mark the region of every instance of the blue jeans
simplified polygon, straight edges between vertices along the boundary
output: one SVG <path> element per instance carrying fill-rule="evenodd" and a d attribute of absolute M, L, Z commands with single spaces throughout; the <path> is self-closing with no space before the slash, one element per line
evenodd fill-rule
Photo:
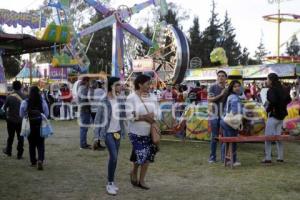
<path fill-rule="evenodd" d="M 108 182 L 114 182 L 114 178 L 115 172 L 117 166 L 117 162 L 118 154 L 120 143 L 120 139 L 115 139 L 113 133 L 107 133 L 105 139 L 105 143 L 107 148 L 109 152 L 108 172 Z"/>
<path fill-rule="evenodd" d="M 228 125 L 222 120 L 221 121 L 221 126 L 223 130 L 223 136 L 226 137 L 236 137 L 238 134 L 238 130 L 236 130 L 232 128 Z M 237 160 L 237 144 L 235 143 L 232 144 L 233 158 L 233 162 L 236 162 Z M 224 142 L 222 145 L 222 159 L 223 157 L 222 161 L 224 161 L 225 155 L 225 151 L 226 145 Z"/>
<path fill-rule="evenodd" d="M 209 120 L 211 129 L 211 134 L 210 149 L 211 151 L 210 156 L 210 160 L 212 161 L 216 161 L 216 156 L 217 144 L 217 140 L 214 138 L 218 137 L 220 129 L 220 118 L 214 118 L 216 119 Z"/>
<path fill-rule="evenodd" d="M 80 126 L 81 124 L 80 129 L 80 147 L 82 147 L 83 149 L 83 147 L 87 146 L 87 138 L 88 126 L 90 125 L 91 121 L 91 114 L 88 112 L 81 112 L 80 115 Z"/>

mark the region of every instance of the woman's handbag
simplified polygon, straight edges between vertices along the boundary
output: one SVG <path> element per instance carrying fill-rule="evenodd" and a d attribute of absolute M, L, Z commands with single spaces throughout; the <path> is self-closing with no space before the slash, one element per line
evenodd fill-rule
<path fill-rule="evenodd" d="M 150 133 L 152 141 L 153 144 L 158 145 L 160 141 L 161 137 L 161 132 L 159 126 L 157 122 L 155 122 L 151 124 Z M 141 97 L 139 96 L 141 101 L 143 104 L 147 112 L 150 113 L 147 107 Z"/>
<path fill-rule="evenodd" d="M 30 132 L 30 126 L 29 119 L 26 115 L 22 120 L 21 133 L 20 135 L 25 138 L 27 138 L 29 136 Z"/>
<path fill-rule="evenodd" d="M 232 112 L 226 114 L 223 120 L 224 120 L 224 122 L 232 128 L 236 130 L 243 130 L 243 115 L 241 114 L 236 114 L 230 113 Z"/>
<path fill-rule="evenodd" d="M 51 125 L 49 121 L 45 115 L 41 113 L 42 119 L 42 121 L 40 129 L 40 136 L 44 138 L 48 138 L 49 136 L 53 135 L 53 130 Z"/>
<path fill-rule="evenodd" d="M 243 115 L 241 114 L 234 114 L 231 112 L 228 113 L 226 113 L 225 117 L 223 119 L 226 124 L 232 128 L 236 130 L 240 130 L 239 131 L 243 130 Z M 226 111 L 228 112 L 229 110 L 229 105 L 227 101 L 227 107 Z"/>

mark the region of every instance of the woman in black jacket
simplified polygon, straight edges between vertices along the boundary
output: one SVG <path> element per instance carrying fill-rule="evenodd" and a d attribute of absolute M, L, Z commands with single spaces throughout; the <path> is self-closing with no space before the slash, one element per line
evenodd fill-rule
<path fill-rule="evenodd" d="M 288 91 L 285 90 L 282 85 L 277 74 L 273 73 L 270 73 L 267 78 L 267 84 L 269 88 L 267 95 L 267 104 L 268 104 L 267 108 L 268 118 L 265 131 L 265 136 L 277 135 L 281 135 L 283 123 L 283 119 L 287 116 L 287 105 L 291 100 Z M 261 163 L 272 163 L 271 154 L 272 146 L 272 142 L 266 140 L 265 145 L 265 159 Z M 282 142 L 276 141 L 278 158 L 277 156 L 277 162 L 283 162 L 283 146 Z"/>

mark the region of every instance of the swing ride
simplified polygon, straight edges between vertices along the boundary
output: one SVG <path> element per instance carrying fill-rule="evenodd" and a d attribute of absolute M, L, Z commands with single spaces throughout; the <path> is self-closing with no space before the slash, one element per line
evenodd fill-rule
<path fill-rule="evenodd" d="M 280 40 L 281 28 L 281 23 L 300 23 L 300 15 L 288 13 L 281 13 L 280 8 L 280 1 L 277 2 L 278 6 L 278 13 L 276 14 L 274 14 L 263 16 L 263 19 L 268 22 L 276 23 L 277 25 L 277 56 L 267 56 L 266 59 L 268 61 L 280 63 L 300 63 L 300 56 L 284 56 L 280 54 L 280 48 L 286 45 L 291 38 L 290 37 L 288 41 L 281 44 Z M 300 33 L 300 30 L 296 32 L 292 35 L 298 35 L 296 34 Z"/>

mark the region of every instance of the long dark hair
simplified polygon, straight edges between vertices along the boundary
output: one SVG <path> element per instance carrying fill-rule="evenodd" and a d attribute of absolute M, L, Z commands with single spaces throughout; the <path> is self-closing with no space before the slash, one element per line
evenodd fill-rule
<path fill-rule="evenodd" d="M 268 79 L 272 82 L 271 87 L 274 88 L 278 89 L 282 89 L 282 85 L 280 81 L 279 82 L 279 78 L 278 75 L 274 73 L 270 73 L 269 75 L 268 73 Z"/>
<path fill-rule="evenodd" d="M 224 102 L 226 102 L 228 98 L 231 94 L 235 94 L 233 90 L 234 85 L 237 84 L 241 85 L 241 83 L 237 80 L 232 80 L 230 84 L 229 85 L 226 98 L 225 99 L 226 101 Z"/>
<path fill-rule="evenodd" d="M 116 82 L 120 81 L 120 78 L 116 77 L 109 77 L 107 83 L 107 88 L 108 92 L 112 92 L 113 88 L 113 86 Z"/>
<path fill-rule="evenodd" d="M 140 88 L 139 84 L 143 84 L 151 80 L 151 78 L 149 76 L 142 74 L 138 76 L 137 76 L 134 82 L 134 84 L 135 90 L 139 90 Z"/>
<path fill-rule="evenodd" d="M 28 109 L 30 110 L 34 110 L 39 109 L 37 110 L 42 110 L 42 98 L 40 94 L 40 89 L 36 86 L 32 86 L 30 89 L 28 101 Z"/>

